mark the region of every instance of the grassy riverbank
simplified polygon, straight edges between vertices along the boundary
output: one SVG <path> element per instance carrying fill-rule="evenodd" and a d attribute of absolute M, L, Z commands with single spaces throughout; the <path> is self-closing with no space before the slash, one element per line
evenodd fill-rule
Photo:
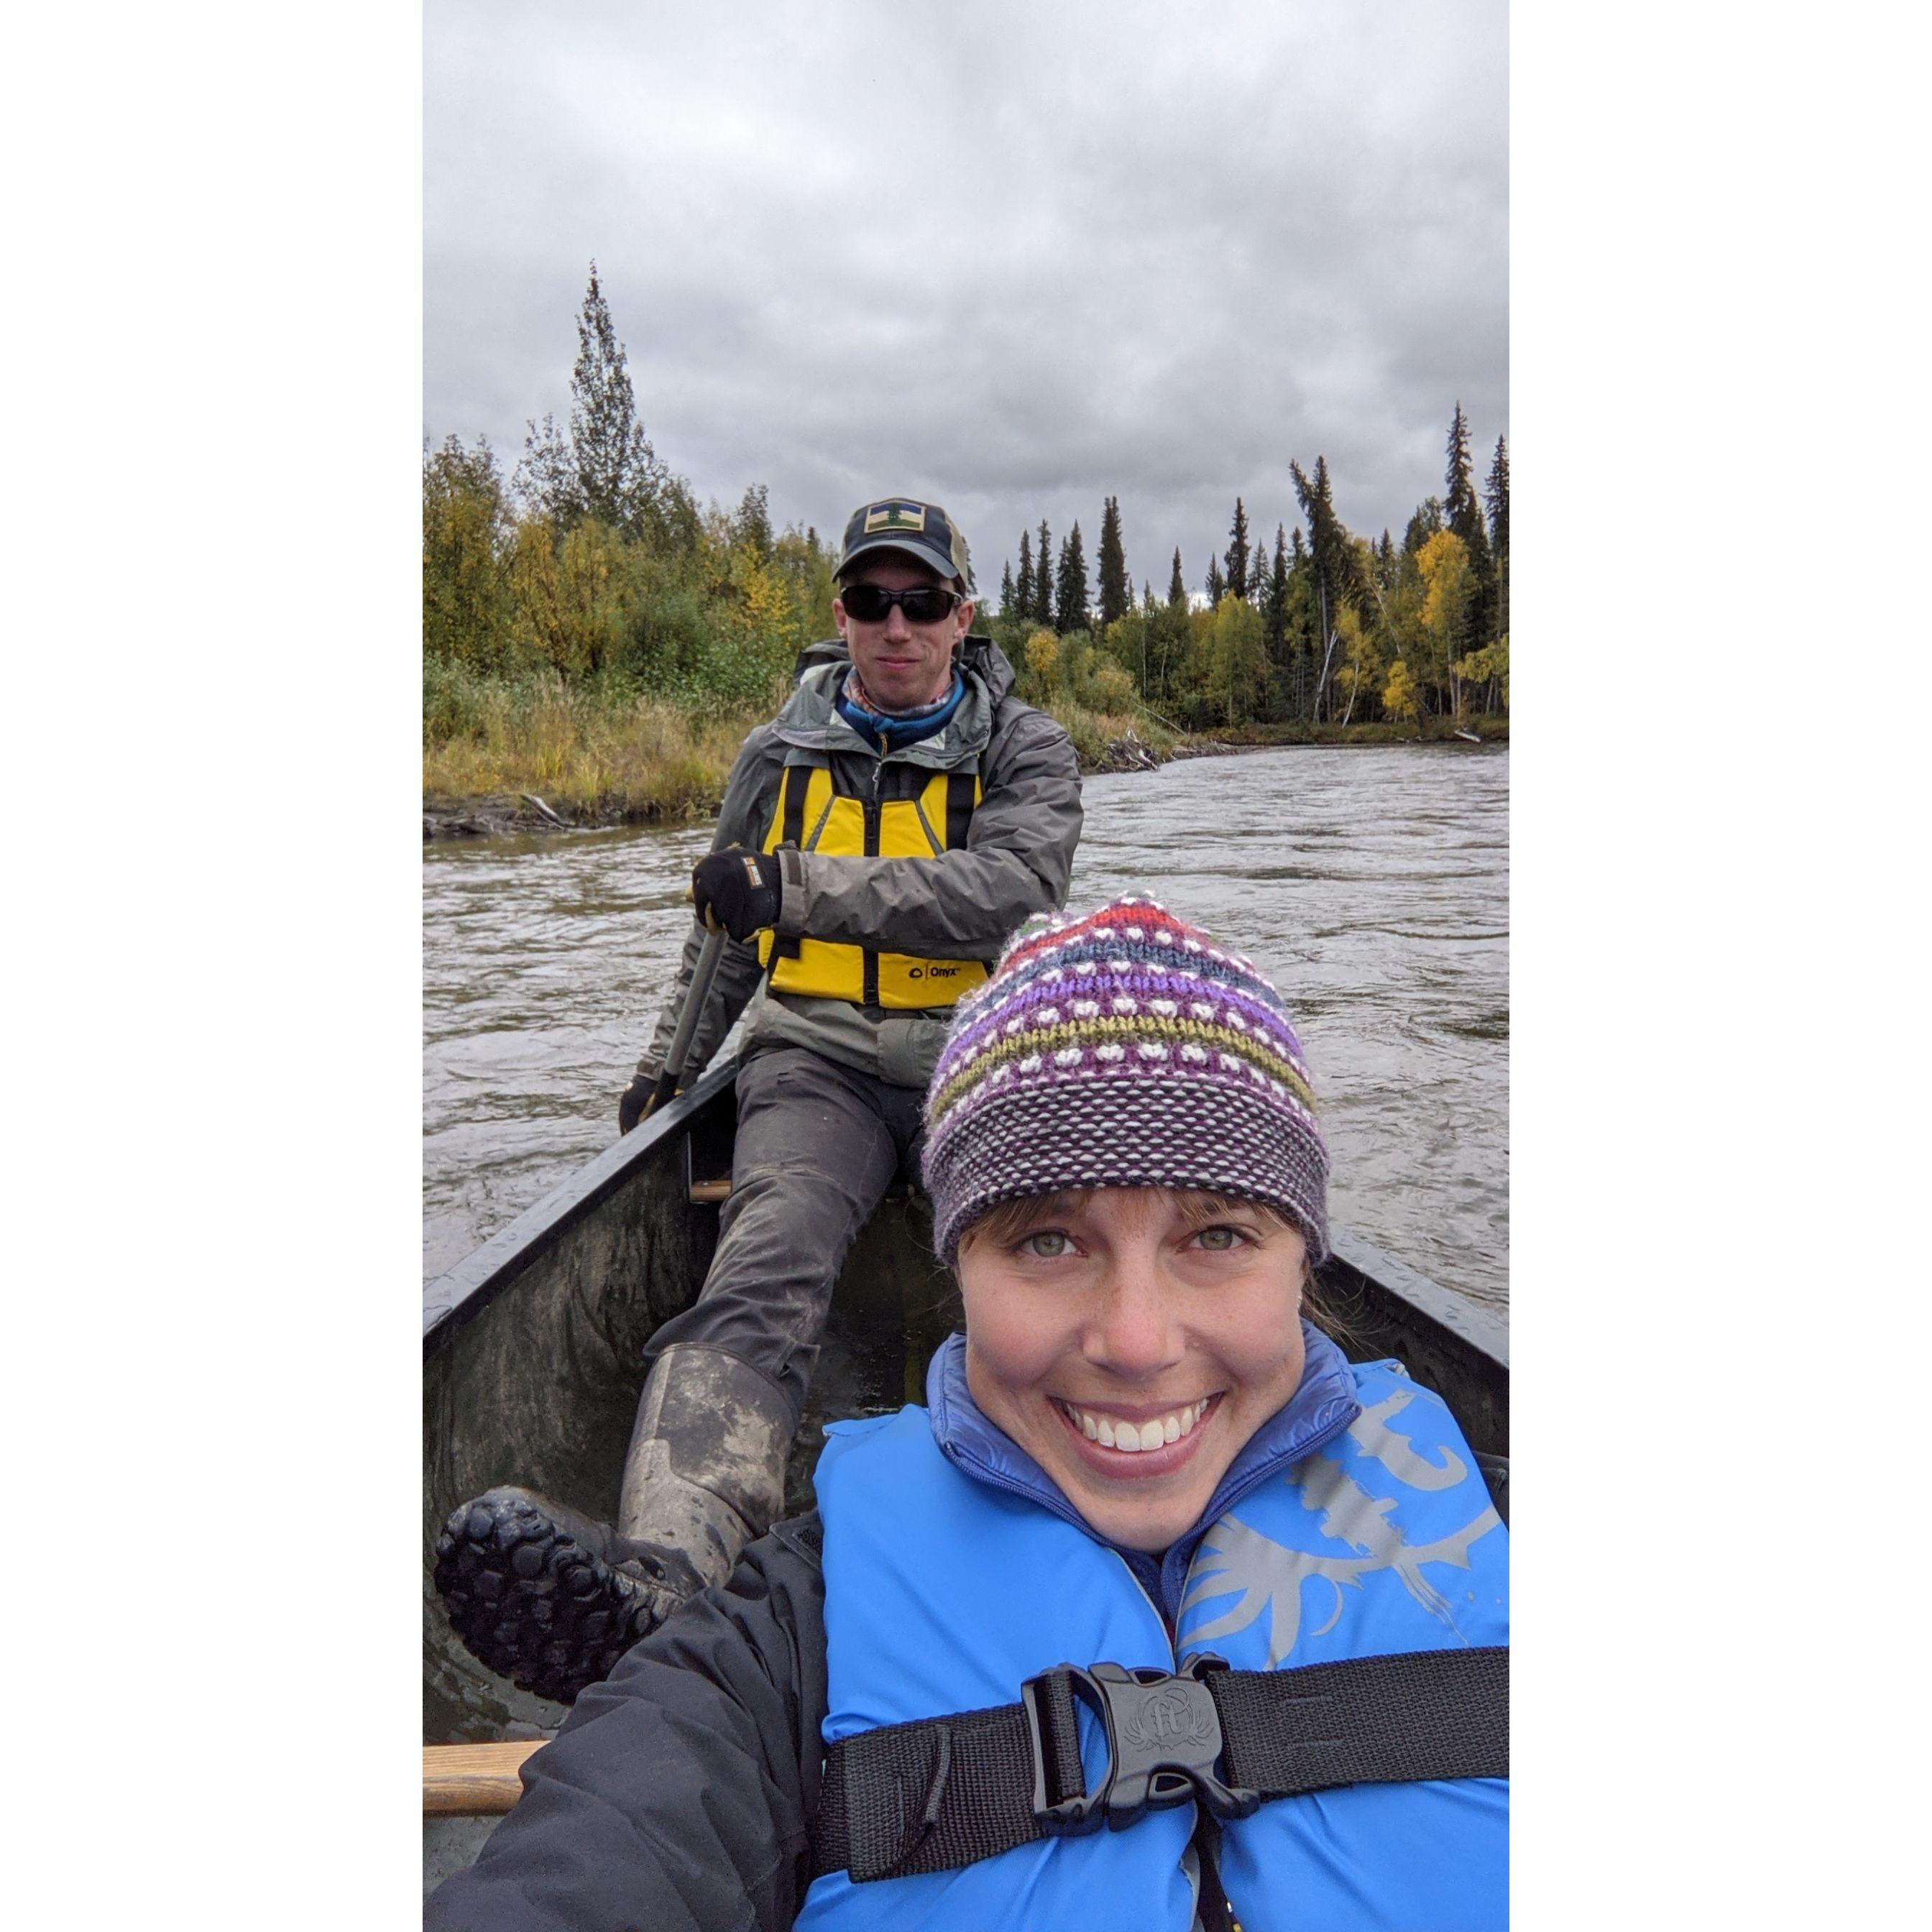
<path fill-rule="evenodd" d="M 1292 722 L 1228 726 L 1210 734 L 1219 742 L 1242 747 L 1312 745 L 1380 745 L 1457 741 L 1459 730 L 1470 731 L 1485 742 L 1507 742 L 1510 734 L 1508 715 L 1484 716 L 1458 721 L 1446 717 L 1426 717 L 1420 721 L 1420 731 L 1412 722 L 1390 720 L 1353 723 Z"/>
<path fill-rule="evenodd" d="M 776 712 L 787 686 L 752 706 L 700 710 L 637 693 L 616 683 L 568 682 L 549 671 L 511 680 L 481 677 L 443 661 L 425 673 L 422 780 L 426 836 L 496 830 L 544 821 L 522 798 L 533 794 L 565 820 L 586 826 L 707 818 L 717 811 L 731 766 L 748 732 Z M 1179 741 L 1174 733 L 1147 718 L 1091 710 L 1070 700 L 1051 707 L 1069 732 L 1085 771 L 1126 769 L 1167 757 Z"/>
<path fill-rule="evenodd" d="M 542 814 L 522 802 L 533 794 L 566 821 L 586 826 L 701 819 L 716 814 L 732 765 L 748 732 L 776 712 L 790 686 L 782 682 L 755 704 L 705 710 L 638 693 L 616 682 L 568 682 L 548 670 L 509 679 L 480 676 L 442 660 L 425 676 L 422 781 L 426 835 L 505 830 L 514 823 L 544 824 Z M 1043 706 L 1069 732 L 1084 773 L 1144 769 L 1174 757 L 1266 746 L 1409 744 L 1455 740 L 1459 728 L 1487 742 L 1508 742 L 1508 716 L 1423 718 L 1420 732 L 1408 721 L 1234 724 L 1185 734 L 1144 712 L 1099 710 L 1057 695 Z"/>
<path fill-rule="evenodd" d="M 639 694 L 616 682 L 568 682 L 550 670 L 512 679 L 482 677 L 442 661 L 425 674 L 422 784 L 425 838 L 542 828 L 548 822 L 525 796 L 538 797 L 560 819 L 581 826 L 699 820 L 714 816 L 743 738 L 783 702 L 783 684 L 755 705 L 701 710 Z M 1144 713 L 1096 710 L 1062 698 L 1047 706 L 1069 731 L 1085 773 L 1145 769 L 1171 758 L 1230 747 L 1305 745 L 1413 744 L 1417 731 L 1406 722 L 1251 724 L 1224 727 L 1209 734 L 1182 735 Z M 1508 717 L 1474 718 L 1467 726 L 1486 742 L 1508 742 Z M 1422 735 L 1429 742 L 1451 740 L 1456 728 L 1450 719 L 1426 718 Z"/>
<path fill-rule="evenodd" d="M 514 813 L 520 794 L 536 794 L 561 816 L 578 824 L 632 823 L 700 818 L 716 813 L 728 772 L 748 731 L 776 707 L 770 705 L 700 711 L 614 683 L 568 683 L 548 670 L 515 679 L 486 679 L 443 662 L 425 674 L 422 786 L 426 814 L 502 803 Z"/>

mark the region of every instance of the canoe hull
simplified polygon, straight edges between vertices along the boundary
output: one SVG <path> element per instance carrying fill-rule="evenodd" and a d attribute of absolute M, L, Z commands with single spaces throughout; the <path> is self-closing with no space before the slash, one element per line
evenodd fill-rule
<path fill-rule="evenodd" d="M 430 1576 L 435 1540 L 457 1504 L 498 1484 L 523 1483 L 593 1517 L 608 1517 L 642 1385 L 644 1350 L 656 1327 L 694 1300 L 716 1244 L 718 1206 L 692 1198 L 694 1185 L 729 1174 L 736 1068 L 728 1061 L 424 1289 L 423 1496 L 425 1742 L 464 1743 L 541 1734 L 562 1720 L 562 1708 L 518 1690 L 477 1664 L 451 1631 Z M 810 1507 L 812 1474 L 826 1419 L 890 1412 L 922 1395 L 926 1362 L 959 1320 L 956 1288 L 931 1256 L 929 1208 L 914 1196 L 888 1199 L 862 1234 L 839 1278 L 788 1475 L 788 1510 Z M 1344 1346 L 1357 1360 L 1392 1355 L 1448 1399 L 1480 1454 L 1508 1456 L 1508 1338 L 1502 1318 L 1453 1294 L 1342 1230 L 1321 1282 L 1348 1328 Z"/>

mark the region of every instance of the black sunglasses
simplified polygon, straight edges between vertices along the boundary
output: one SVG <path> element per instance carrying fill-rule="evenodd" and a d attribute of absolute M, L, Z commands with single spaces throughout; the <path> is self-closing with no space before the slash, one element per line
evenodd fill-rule
<path fill-rule="evenodd" d="M 908 622 L 925 624 L 940 621 L 965 601 L 960 595 L 948 589 L 930 585 L 894 592 L 872 584 L 862 582 L 843 588 L 839 596 L 848 616 L 867 623 L 884 622 L 894 604 L 902 608 Z"/>

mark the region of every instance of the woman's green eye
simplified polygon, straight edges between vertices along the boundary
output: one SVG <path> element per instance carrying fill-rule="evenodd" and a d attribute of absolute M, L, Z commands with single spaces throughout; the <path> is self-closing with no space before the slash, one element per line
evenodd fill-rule
<path fill-rule="evenodd" d="M 1057 1230 L 1037 1231 L 1025 1238 L 1021 1245 L 1026 1250 L 1042 1258 L 1055 1258 L 1066 1254 L 1069 1246 L 1069 1238 L 1064 1232 Z"/>
<path fill-rule="evenodd" d="M 1244 1238 L 1238 1230 L 1226 1226 L 1208 1227 L 1200 1231 L 1198 1238 L 1202 1248 L 1218 1251 L 1224 1251 L 1233 1248 Z"/>

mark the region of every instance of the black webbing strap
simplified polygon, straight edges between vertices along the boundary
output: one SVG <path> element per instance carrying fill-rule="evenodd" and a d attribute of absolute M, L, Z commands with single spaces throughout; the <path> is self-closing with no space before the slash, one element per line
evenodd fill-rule
<path fill-rule="evenodd" d="M 797 847 L 802 839 L 806 796 L 814 766 L 788 764 L 782 775 L 780 844 Z M 800 956 L 800 942 L 797 938 L 785 938 L 774 936 L 770 961 L 773 966 L 781 958 L 795 958 Z"/>
<path fill-rule="evenodd" d="M 1224 1672 L 1207 1680 L 1222 1724 L 1226 1783 L 1274 1798 L 1349 1784 L 1508 1775 L 1508 1651 L 1498 1647 L 1376 1656 L 1273 1672 Z"/>
<path fill-rule="evenodd" d="M 976 806 L 976 770 L 955 771 L 948 776 L 944 837 L 945 848 L 950 851 L 964 849 L 967 846 L 971 818 Z"/>
<path fill-rule="evenodd" d="M 1030 1680 L 1022 1703 L 873 1730 L 840 1742 L 828 1754 L 814 1839 L 814 1874 L 847 1869 L 855 1882 L 956 1868 L 1043 1838 L 1131 1823 L 1148 1810 L 1196 1799 L 1220 1818 L 1246 1816 L 1261 1802 L 1352 1784 L 1508 1775 L 1508 1651 L 1500 1648 L 1378 1656 L 1273 1672 L 1233 1672 L 1202 1658 L 1178 1676 L 1100 1664 L 1084 1672 L 1066 1666 Z M 1112 1759 L 1090 1791 L 1080 1760 L 1076 1691 L 1102 1716 Z"/>
<path fill-rule="evenodd" d="M 1024 1706 L 1016 1704 L 962 1714 L 942 1721 L 895 1725 L 867 1732 L 834 1746 L 827 1760 L 814 1840 L 815 1875 L 848 1868 L 854 1882 L 956 1868 L 1044 1835 L 1032 1812 L 1032 1753 Z M 1065 1698 L 1065 1736 L 1057 1743 L 1076 1789 L 1080 1781 L 1077 1732 L 1070 1695 Z"/>
<path fill-rule="evenodd" d="M 796 845 L 802 842 L 806 794 L 814 766 L 789 764 L 784 769 L 782 782 L 781 843 Z"/>

